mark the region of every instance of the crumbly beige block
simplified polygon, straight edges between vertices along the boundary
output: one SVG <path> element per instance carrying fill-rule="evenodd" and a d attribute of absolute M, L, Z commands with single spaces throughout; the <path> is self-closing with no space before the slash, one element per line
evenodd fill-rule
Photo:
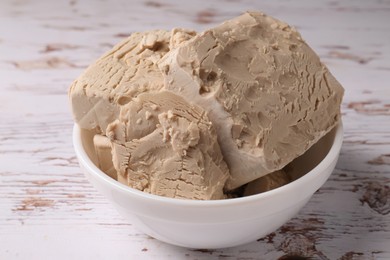
<path fill-rule="evenodd" d="M 182 29 L 175 29 L 170 32 L 161 30 L 150 31 L 141 33 L 137 32 L 115 46 L 94 63 L 90 65 L 84 73 L 74 81 L 69 90 L 69 95 L 73 113 L 76 122 L 84 129 L 96 129 L 98 133 L 104 133 L 108 124 L 119 117 L 120 106 L 124 105 L 141 93 L 159 91 L 163 86 L 163 80 L 162 75 L 156 64 L 169 50 L 194 36 L 195 32 Z"/>
<path fill-rule="evenodd" d="M 287 173 L 283 170 L 279 170 L 277 171 L 259 178 L 253 181 L 248 183 L 244 191 L 243 196 L 248 196 L 257 194 L 275 189 L 289 183 L 291 180 Z"/>
<path fill-rule="evenodd" d="M 119 180 L 132 187 L 145 192 L 168 197 L 203 200 L 224 198 L 223 188 L 229 175 L 227 166 L 223 159 L 217 140 L 216 133 L 204 110 L 197 106 L 191 105 L 182 98 L 170 92 L 162 91 L 154 93 L 143 93 L 122 108 L 119 119 L 109 125 L 106 134 L 112 140 L 114 166 L 118 171 Z"/>
<path fill-rule="evenodd" d="M 111 143 L 109 139 L 105 136 L 97 134 L 96 134 L 93 139 L 94 146 L 95 150 L 95 153 L 97 157 L 98 164 L 97 166 L 105 173 L 112 178 L 116 180 L 117 180 L 117 172 L 113 165 L 111 150 Z"/>
<path fill-rule="evenodd" d="M 296 30 L 284 23 L 261 13 L 249 12 L 200 34 L 187 41 L 163 57 L 159 64 L 165 78 L 165 88 L 183 97 L 189 102 L 195 103 L 207 111 L 210 119 L 216 129 L 224 158 L 229 167 L 231 175 L 227 184 L 227 189 L 233 189 L 267 174 L 280 169 L 307 150 L 338 123 L 340 116 L 340 105 L 343 94 L 343 89 Z"/>
<path fill-rule="evenodd" d="M 225 183 L 226 161 L 231 174 L 225 186 L 225 190 L 231 190 L 268 174 L 272 175 L 308 149 L 338 123 L 343 89 L 297 32 L 286 24 L 261 13 L 249 12 L 200 34 L 182 29 L 134 33 L 103 56 L 72 84 L 69 93 L 75 120 L 84 129 L 96 129 L 97 133 L 108 136 L 114 145 L 113 156 L 114 164 L 119 172 L 118 180 L 145 191 L 166 196 L 191 197 L 176 192 L 180 189 L 187 190 L 192 185 L 197 198 L 221 198 L 221 183 Z M 182 164 L 177 164 L 184 158 L 192 162 L 187 165 L 196 165 L 201 170 L 193 170 L 201 180 L 186 187 L 179 186 L 172 194 L 172 186 L 153 184 L 158 179 L 168 179 L 171 174 L 175 180 L 182 180 L 173 172 L 174 166 L 182 172 Z M 211 133 L 201 129 L 197 121 L 190 116 L 177 115 L 172 112 L 179 103 L 182 111 L 202 111 L 201 119 L 206 112 L 208 123 L 212 122 Z M 174 107 L 167 107 L 159 101 L 143 114 L 140 112 L 151 96 L 162 98 Z M 215 177 L 208 178 L 202 170 L 214 165 L 221 179 L 219 183 Z M 170 163 L 163 166 L 151 163 L 144 158 L 145 154 L 161 161 Z M 147 167 L 132 161 L 135 157 L 140 161 L 146 160 Z M 153 142 L 163 150 L 163 154 L 154 151 Z M 218 192 L 203 187 L 212 186 L 216 183 Z M 206 149 L 203 143 L 206 139 L 213 148 Z M 102 153 L 108 150 L 103 146 L 96 146 Z M 217 156 L 207 154 L 215 148 Z M 158 169 L 157 173 L 149 174 L 149 169 Z M 157 114 L 160 105 L 166 108 Z M 199 196 L 198 190 L 208 190 Z"/>

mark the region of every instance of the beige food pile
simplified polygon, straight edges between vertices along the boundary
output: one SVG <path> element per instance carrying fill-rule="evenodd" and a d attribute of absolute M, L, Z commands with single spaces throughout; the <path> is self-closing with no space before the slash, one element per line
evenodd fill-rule
<path fill-rule="evenodd" d="M 289 182 L 288 174 L 282 170 L 291 161 L 301 155 L 336 125 L 340 119 L 340 105 L 344 90 L 295 29 L 284 23 L 262 13 L 248 12 L 202 33 L 181 29 L 175 29 L 169 32 L 160 30 L 133 34 L 120 43 L 89 67 L 71 86 L 69 93 L 75 121 L 81 128 L 96 131 L 94 142 L 100 168 L 110 176 L 125 184 L 142 191 L 168 197 L 205 200 L 226 198 L 228 193 L 247 184 L 244 195 L 248 195 L 278 187 Z"/>

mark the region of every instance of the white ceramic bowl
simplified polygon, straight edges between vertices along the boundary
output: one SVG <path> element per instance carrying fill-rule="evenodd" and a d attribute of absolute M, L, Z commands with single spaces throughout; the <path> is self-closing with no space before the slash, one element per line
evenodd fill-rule
<path fill-rule="evenodd" d="M 74 146 L 81 168 L 89 180 L 116 208 L 120 214 L 146 234 L 165 242 L 183 247 L 208 249 L 230 247 L 248 243 L 273 232 L 295 215 L 309 200 L 315 191 L 320 188 L 334 170 L 342 144 L 343 130 L 341 123 L 302 156 L 296 159 L 292 164 L 292 174 L 296 180 L 282 187 L 263 193 L 246 197 L 222 200 L 202 201 L 175 199 L 148 194 L 126 186 L 112 179 L 96 167 L 92 141 L 92 134 L 75 125 L 73 135 Z"/>

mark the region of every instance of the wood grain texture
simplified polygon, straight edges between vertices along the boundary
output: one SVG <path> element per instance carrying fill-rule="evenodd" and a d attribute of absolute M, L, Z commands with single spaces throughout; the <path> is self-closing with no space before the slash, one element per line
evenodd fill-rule
<path fill-rule="evenodd" d="M 292 255 L 316 259 L 390 259 L 390 6 L 390 0 L 360 1 L 284 1 L 225 0 L 209 1 L 80 1 L 16 1 L 0 1 L 0 247 L 0 259 L 243 259 L 292 259 Z M 319 55 L 346 90 L 342 108 L 345 131 L 345 139 L 336 169 L 330 178 L 298 215 L 275 232 L 252 243 L 240 247 L 216 250 L 193 250 L 171 246 L 146 236 L 124 221 L 109 204 L 86 180 L 79 169 L 71 142 L 72 121 L 67 96 L 68 86 L 92 61 L 132 32 L 160 28 L 187 27 L 200 30 L 237 15 L 246 10 L 261 10 L 296 26 L 306 40 Z"/>

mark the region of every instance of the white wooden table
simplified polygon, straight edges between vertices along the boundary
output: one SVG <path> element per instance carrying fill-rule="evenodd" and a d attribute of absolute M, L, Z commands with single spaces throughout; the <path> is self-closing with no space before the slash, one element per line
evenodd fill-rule
<path fill-rule="evenodd" d="M 341 1 L 254 1 L 238 0 L 192 1 L 157 0 L 147 1 L 83 1 L 79 0 L 48 1 L 1 0 L 0 5 L 0 259 L 214 259 L 276 259 L 289 254 L 320 259 L 390 259 L 390 0 L 359 1 L 351 0 Z M 240 14 L 246 10 L 261 10 L 296 26 L 346 89 L 342 110 L 345 129 L 345 139 L 337 168 L 327 182 L 297 216 L 277 231 L 265 238 L 241 247 L 217 250 L 193 250 L 171 246 L 146 236 L 124 221 L 110 205 L 86 180 L 78 167 L 71 141 L 72 120 L 67 97 L 67 88 L 86 66 L 120 40 L 132 32 L 159 28 L 188 27 L 200 30 Z"/>

